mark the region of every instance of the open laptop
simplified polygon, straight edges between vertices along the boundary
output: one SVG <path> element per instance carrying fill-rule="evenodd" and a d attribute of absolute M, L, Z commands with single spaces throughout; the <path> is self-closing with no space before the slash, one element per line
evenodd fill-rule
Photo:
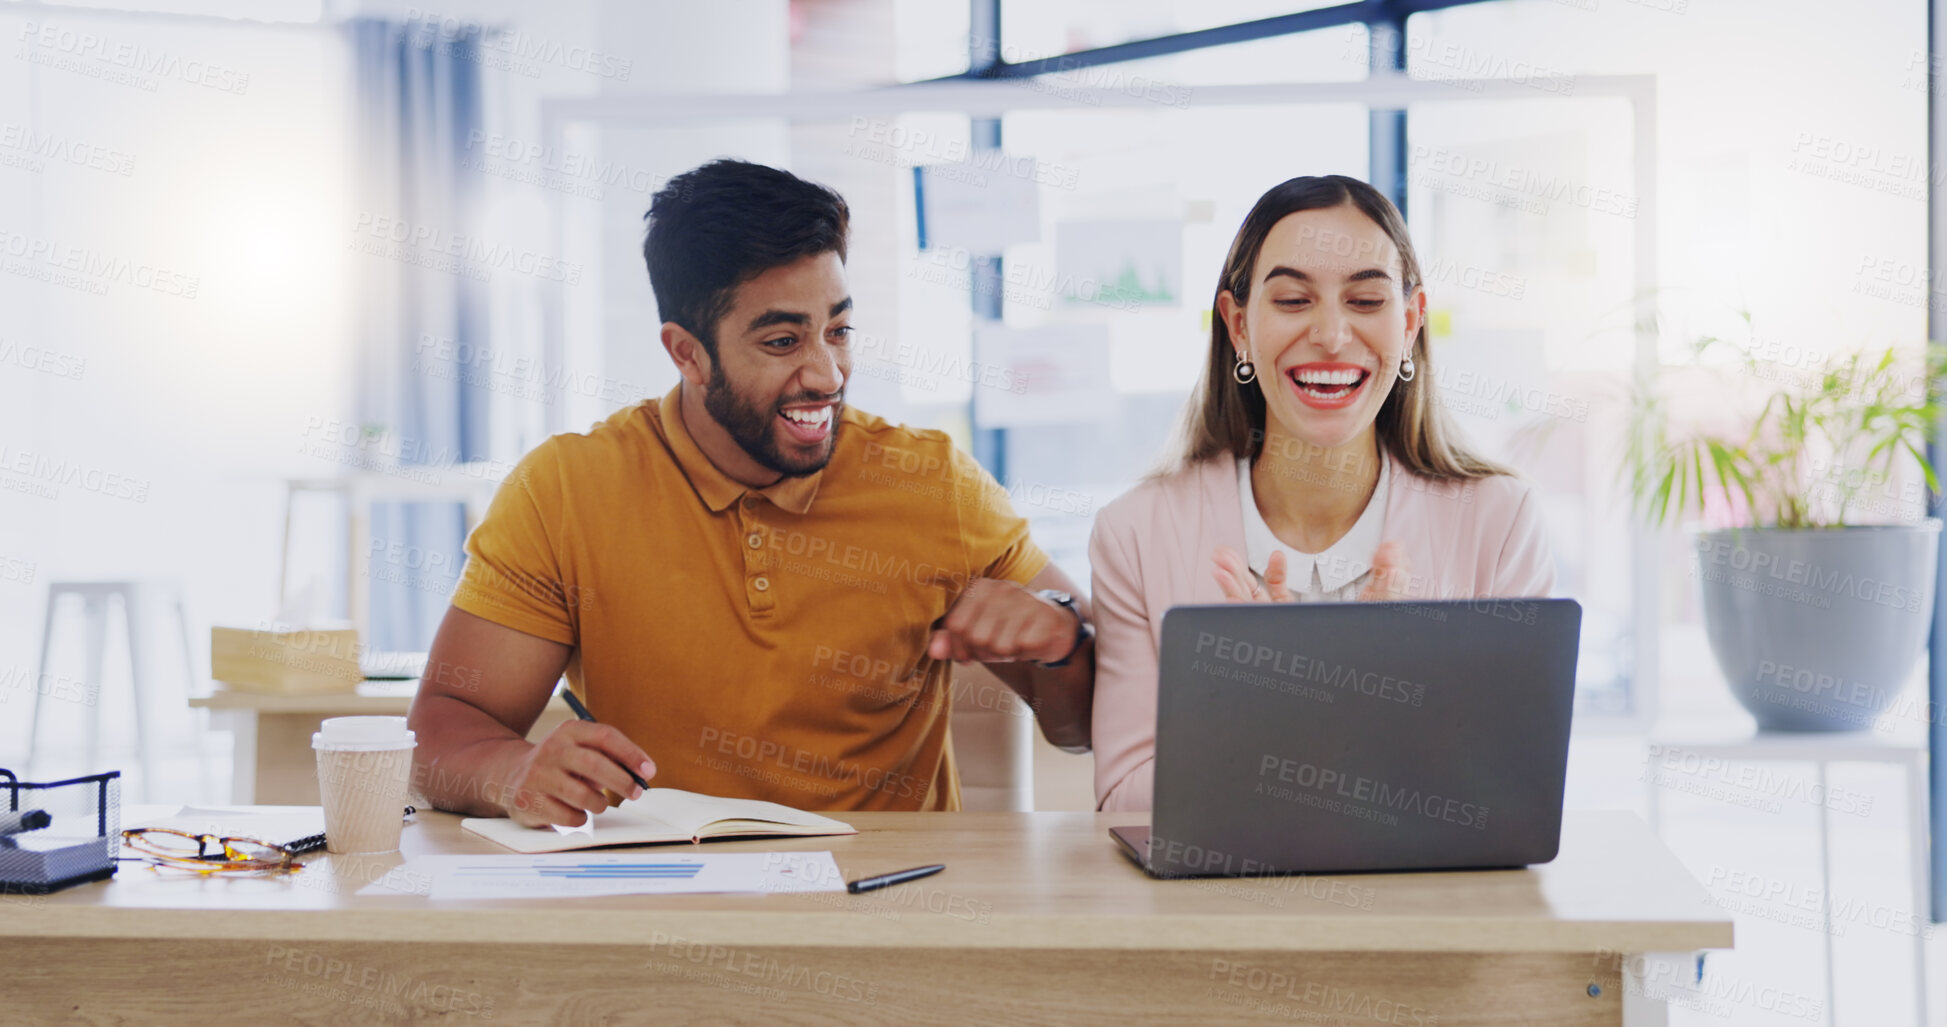
<path fill-rule="evenodd" d="M 1550 861 L 1558 851 L 1581 615 L 1579 603 L 1558 598 L 1442 602 L 1180 606 L 1165 614 L 1161 645 L 1152 826 L 1111 829 L 1125 853 L 1154 877 L 1229 876 L 1267 873 L 1506 868 Z"/>

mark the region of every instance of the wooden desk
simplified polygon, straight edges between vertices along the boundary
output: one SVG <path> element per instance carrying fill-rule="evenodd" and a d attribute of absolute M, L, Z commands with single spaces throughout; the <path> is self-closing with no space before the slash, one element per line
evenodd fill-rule
<path fill-rule="evenodd" d="M 315 805 L 320 801 L 311 738 L 323 719 L 342 716 L 406 715 L 418 687 L 418 681 L 367 680 L 353 693 L 299 696 L 263 694 L 233 690 L 219 684 L 211 695 L 190 698 L 190 706 L 211 709 L 213 726 L 232 731 L 235 739 L 231 800 L 235 804 L 276 804 Z M 528 737 L 538 739 L 574 714 L 559 697 L 551 699 Z"/>
<path fill-rule="evenodd" d="M 1733 923 L 1632 813 L 1569 813 L 1560 858 L 1527 871 L 1154 882 L 1120 856 L 1105 832 L 1146 816 L 1075 813 L 850 814 L 857 837 L 712 843 L 711 851 L 832 850 L 847 878 L 944 860 L 946 873 L 869 895 L 642 896 L 431 903 L 418 895 L 354 896 L 403 857 L 323 856 L 291 878 L 171 879 L 131 863 L 114 879 L 42 898 L 0 896 L 0 965 L 10 967 L 3 1021 L 202 1023 L 213 1013 L 247 1010 L 255 1022 L 352 1023 L 445 1017 L 444 1023 L 1214 1023 L 1614 1025 L 1661 1007 L 1621 977 L 1628 954 L 1730 946 Z M 406 828 L 403 854 L 498 851 L 459 829 L 456 817 L 432 812 Z"/>

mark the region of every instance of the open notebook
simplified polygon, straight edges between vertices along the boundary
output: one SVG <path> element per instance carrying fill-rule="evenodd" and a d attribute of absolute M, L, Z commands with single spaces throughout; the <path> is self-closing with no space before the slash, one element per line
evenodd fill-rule
<path fill-rule="evenodd" d="M 587 825 L 580 829 L 528 828 L 505 818 L 469 818 L 462 821 L 464 829 L 521 853 L 561 852 L 603 846 L 691 842 L 730 837 L 813 836 L 857 834 L 855 829 L 844 822 L 767 801 L 709 796 L 673 788 L 651 787 L 641 798 L 593 815 Z"/>

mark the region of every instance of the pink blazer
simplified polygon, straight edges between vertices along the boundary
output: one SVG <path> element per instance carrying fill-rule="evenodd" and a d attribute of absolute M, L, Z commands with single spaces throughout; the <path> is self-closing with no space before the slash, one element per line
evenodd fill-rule
<path fill-rule="evenodd" d="M 1112 811 L 1151 809 L 1159 654 L 1163 615 L 1173 605 L 1219 603 L 1225 601 L 1212 575 L 1212 551 L 1222 544 L 1246 552 L 1235 459 L 1225 456 L 1142 482 L 1100 510 L 1091 534 L 1092 598 L 1097 629 L 1095 690 L 1092 720 L 1097 808 Z M 1554 587 L 1553 564 L 1533 489 L 1519 479 L 1502 476 L 1456 484 L 1437 482 L 1411 474 L 1394 460 L 1383 537 L 1402 544 L 1409 573 L 1404 588 L 1408 599 L 1544 596 Z"/>

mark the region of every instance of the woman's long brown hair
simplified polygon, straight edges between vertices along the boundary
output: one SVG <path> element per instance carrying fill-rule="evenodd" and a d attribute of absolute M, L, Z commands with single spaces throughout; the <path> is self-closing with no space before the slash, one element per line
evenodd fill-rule
<path fill-rule="evenodd" d="M 1372 219 L 1392 240 L 1402 260 L 1402 291 L 1408 296 L 1422 283 L 1421 272 L 1402 218 L 1395 205 L 1370 185 L 1353 178 L 1334 175 L 1291 178 L 1267 191 L 1250 211 L 1232 243 L 1212 302 L 1211 339 L 1208 359 L 1182 421 L 1172 470 L 1221 455 L 1257 459 L 1265 440 L 1266 402 L 1259 383 L 1240 385 L 1231 376 L 1237 353 L 1216 297 L 1228 289 L 1241 307 L 1249 301 L 1252 271 L 1272 226 L 1291 213 L 1350 204 Z M 1447 482 L 1514 473 L 1466 449 L 1437 397 L 1425 326 L 1421 325 L 1409 351 L 1417 371 L 1411 381 L 1397 381 L 1374 421 L 1380 445 L 1413 474 Z"/>

